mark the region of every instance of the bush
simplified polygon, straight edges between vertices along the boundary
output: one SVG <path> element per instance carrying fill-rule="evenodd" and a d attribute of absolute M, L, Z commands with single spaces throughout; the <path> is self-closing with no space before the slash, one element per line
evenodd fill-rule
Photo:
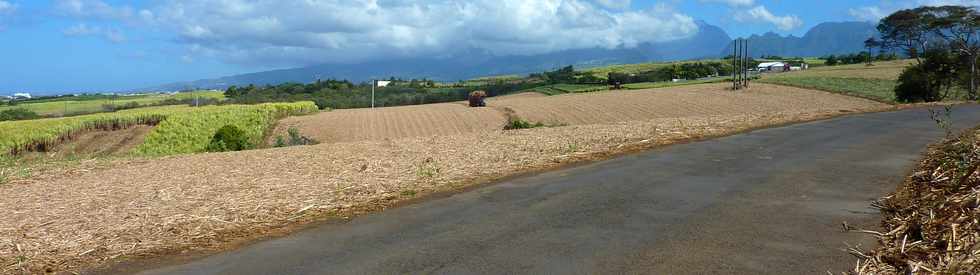
<path fill-rule="evenodd" d="M 525 129 L 536 128 L 545 126 L 544 124 L 539 122 L 535 123 L 532 123 L 526 120 L 519 118 L 511 118 L 505 126 L 503 130 Z"/>
<path fill-rule="evenodd" d="M 325 98 L 321 98 L 314 98 L 313 101 L 316 105 L 319 110 L 324 110 L 329 109 L 329 101 Z"/>
<path fill-rule="evenodd" d="M 227 125 L 220 128 L 215 134 L 207 147 L 207 151 L 212 152 L 239 151 L 253 148 L 253 146 L 244 131 L 233 125 Z"/>
<path fill-rule="evenodd" d="M 297 127 L 290 127 L 287 131 L 288 135 L 288 139 L 282 136 L 277 136 L 275 142 L 274 147 L 285 147 L 289 146 L 310 145 L 317 144 L 318 142 L 310 138 L 301 135 Z"/>
<path fill-rule="evenodd" d="M 899 77 L 899 83 L 895 89 L 895 96 L 897 101 L 902 102 L 925 102 L 936 101 L 939 94 L 932 89 L 927 78 L 927 73 L 923 71 L 920 66 L 911 66 L 904 70 Z"/>
<path fill-rule="evenodd" d="M 41 117 L 36 113 L 27 109 L 21 108 L 17 108 L 15 109 L 11 109 L 0 111 L 0 121 L 22 120 L 26 120 L 35 119 Z"/>
<path fill-rule="evenodd" d="M 942 47 L 937 47 L 929 50 L 925 53 L 925 60 L 920 64 L 914 65 L 905 69 L 899 77 L 899 84 L 895 90 L 896 100 L 903 102 L 931 102 L 944 100 L 949 94 L 957 79 L 957 57 Z"/>

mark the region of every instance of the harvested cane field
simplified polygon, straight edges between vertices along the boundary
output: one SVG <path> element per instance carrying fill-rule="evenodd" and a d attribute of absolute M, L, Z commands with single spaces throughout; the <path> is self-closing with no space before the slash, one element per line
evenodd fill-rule
<path fill-rule="evenodd" d="M 754 84 L 751 89 L 738 92 L 728 91 L 728 84 L 688 85 L 670 88 L 629 91 L 612 91 L 551 96 L 530 93 L 490 98 L 487 108 L 469 108 L 463 103 L 449 103 L 370 109 L 337 110 L 309 116 L 292 117 L 281 120 L 276 129 L 276 135 L 285 135 L 289 127 L 297 127 L 303 135 L 324 143 L 392 139 L 410 137 L 441 136 L 502 129 L 510 115 L 532 122 L 539 122 L 549 125 L 572 125 L 599 124 L 667 118 L 725 115 L 763 115 L 771 113 L 789 111 L 834 112 L 845 111 L 860 111 L 883 106 L 874 102 L 830 93 L 766 84 Z"/>
<path fill-rule="evenodd" d="M 297 127 L 303 135 L 321 142 L 344 142 L 364 140 L 377 140 L 439 135 L 449 135 L 501 129 L 506 120 L 503 114 L 491 108 L 470 108 L 462 103 L 442 103 L 437 104 L 391 107 L 371 109 L 343 109 L 320 113 L 315 115 L 287 118 L 280 121 L 276 131 L 277 135 L 285 135 L 289 127 Z"/>
<path fill-rule="evenodd" d="M 6 211 L 0 218 L 0 273 L 39 273 L 47 271 L 80 271 L 126 259 L 197 250 L 211 251 L 226 249 L 240 241 L 293 230 L 296 226 L 330 217 L 347 217 L 384 208 L 431 193 L 453 190 L 518 173 L 534 171 L 682 141 L 736 133 L 744 130 L 841 115 L 841 111 L 886 110 L 889 105 L 827 93 L 760 85 L 738 94 L 724 90 L 724 85 L 706 85 L 699 89 L 685 88 L 544 97 L 529 95 L 498 98 L 488 103 L 499 108 L 468 108 L 456 103 L 368 110 L 338 111 L 288 119 L 279 127 L 298 122 L 306 134 L 322 134 L 322 144 L 235 152 L 183 155 L 149 159 L 120 159 L 103 162 L 83 162 L 76 165 L 48 167 L 23 175 L 0 165 L 0 175 L 9 175 L 0 186 L 0 208 Z M 501 131 L 507 105 L 521 115 L 564 118 L 571 126 Z M 356 128 L 341 134 L 344 121 L 391 121 L 386 128 Z M 413 115 L 415 123 L 405 129 L 393 124 Z M 610 106 L 601 114 L 588 114 L 598 106 Z M 331 142 L 331 138 L 368 139 L 348 142 Z M 592 109 L 557 110 L 574 105 L 588 106 Z M 540 100 L 541 108 L 519 103 Z M 634 101 L 647 102 L 650 106 L 628 103 Z M 337 123 L 333 126 L 321 126 L 316 123 Z M 615 104 L 633 104 L 624 108 Z M 437 137 L 430 133 L 447 133 Z M 445 126 L 451 121 L 456 128 Z"/>
<path fill-rule="evenodd" d="M 497 108 L 503 108 L 528 121 L 559 125 L 569 124 L 574 125 L 638 121 L 662 118 L 747 114 L 761 115 L 787 111 L 836 111 L 840 110 L 859 111 L 879 105 L 865 100 L 822 92 L 782 86 L 763 84 L 753 84 L 749 90 L 733 92 L 728 88 L 730 84 L 718 83 L 719 84 L 689 85 L 670 88 L 632 91 L 613 91 L 597 93 L 563 95 L 548 97 L 512 99 L 491 99 L 488 105 Z"/>

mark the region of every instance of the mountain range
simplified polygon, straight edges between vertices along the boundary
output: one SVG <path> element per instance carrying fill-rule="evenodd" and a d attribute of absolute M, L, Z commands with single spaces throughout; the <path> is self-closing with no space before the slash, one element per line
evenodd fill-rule
<path fill-rule="evenodd" d="M 566 50 L 543 54 L 524 56 L 496 56 L 483 49 L 468 49 L 447 57 L 423 57 L 376 61 L 353 64 L 324 64 L 298 68 L 267 71 L 216 78 L 166 84 L 141 90 L 157 90 L 170 91 L 192 89 L 223 89 L 231 86 L 276 84 L 286 82 L 311 82 L 318 78 L 348 79 L 356 82 L 393 77 L 406 79 L 425 78 L 441 81 L 454 81 L 483 76 L 529 73 L 555 69 L 561 66 L 591 67 L 618 64 L 715 58 L 731 55 L 733 39 L 721 28 L 699 21 L 699 32 L 689 38 L 659 43 L 644 43 L 632 48 L 595 48 Z M 781 36 L 772 32 L 748 37 L 750 53 L 756 57 L 764 55 L 795 56 L 819 56 L 860 52 L 863 48 L 863 41 L 876 33 L 874 24 L 865 22 L 821 23 L 808 31 L 803 37 Z"/>
<path fill-rule="evenodd" d="M 865 22 L 828 22 L 812 27 L 802 38 L 791 35 L 784 37 L 772 32 L 761 35 L 752 35 L 747 38 L 749 46 L 750 55 L 755 57 L 764 56 L 804 57 L 815 57 L 836 54 L 849 54 L 864 51 L 864 41 L 870 37 L 877 36 L 877 31 L 875 25 Z M 722 52 L 722 56 L 732 55 L 733 50 L 733 43 L 729 42 Z"/>

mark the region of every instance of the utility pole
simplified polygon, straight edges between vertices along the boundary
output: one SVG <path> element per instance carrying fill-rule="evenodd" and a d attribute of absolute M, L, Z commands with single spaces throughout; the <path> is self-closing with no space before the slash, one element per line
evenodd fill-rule
<path fill-rule="evenodd" d="M 743 57 L 744 61 L 743 68 L 744 75 L 743 79 L 744 83 L 744 88 L 748 88 L 749 84 L 749 77 L 748 73 L 749 65 L 748 63 L 749 59 L 748 42 L 749 42 L 747 38 L 746 40 L 745 38 L 743 47 L 744 53 Z"/>
<path fill-rule="evenodd" d="M 374 108 L 375 106 L 375 88 L 377 85 L 377 80 L 373 80 L 372 82 L 371 91 L 371 108 Z"/>
<path fill-rule="evenodd" d="M 738 69 L 737 65 L 738 55 L 738 40 L 735 40 L 733 44 L 732 65 L 732 78 L 733 90 L 737 90 L 738 89 L 737 78 L 737 73 Z"/>
<path fill-rule="evenodd" d="M 735 39 L 733 42 L 732 69 L 732 76 L 733 90 L 737 90 L 749 87 L 749 71 L 750 66 L 749 62 L 748 39 Z"/>

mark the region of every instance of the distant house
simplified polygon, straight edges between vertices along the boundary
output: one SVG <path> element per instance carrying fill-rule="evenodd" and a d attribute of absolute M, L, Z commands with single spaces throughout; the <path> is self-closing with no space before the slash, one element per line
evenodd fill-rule
<path fill-rule="evenodd" d="M 757 66 L 757 70 L 760 72 L 781 72 L 786 71 L 789 69 L 788 64 L 781 62 L 763 62 L 765 63 L 761 63 Z"/>

